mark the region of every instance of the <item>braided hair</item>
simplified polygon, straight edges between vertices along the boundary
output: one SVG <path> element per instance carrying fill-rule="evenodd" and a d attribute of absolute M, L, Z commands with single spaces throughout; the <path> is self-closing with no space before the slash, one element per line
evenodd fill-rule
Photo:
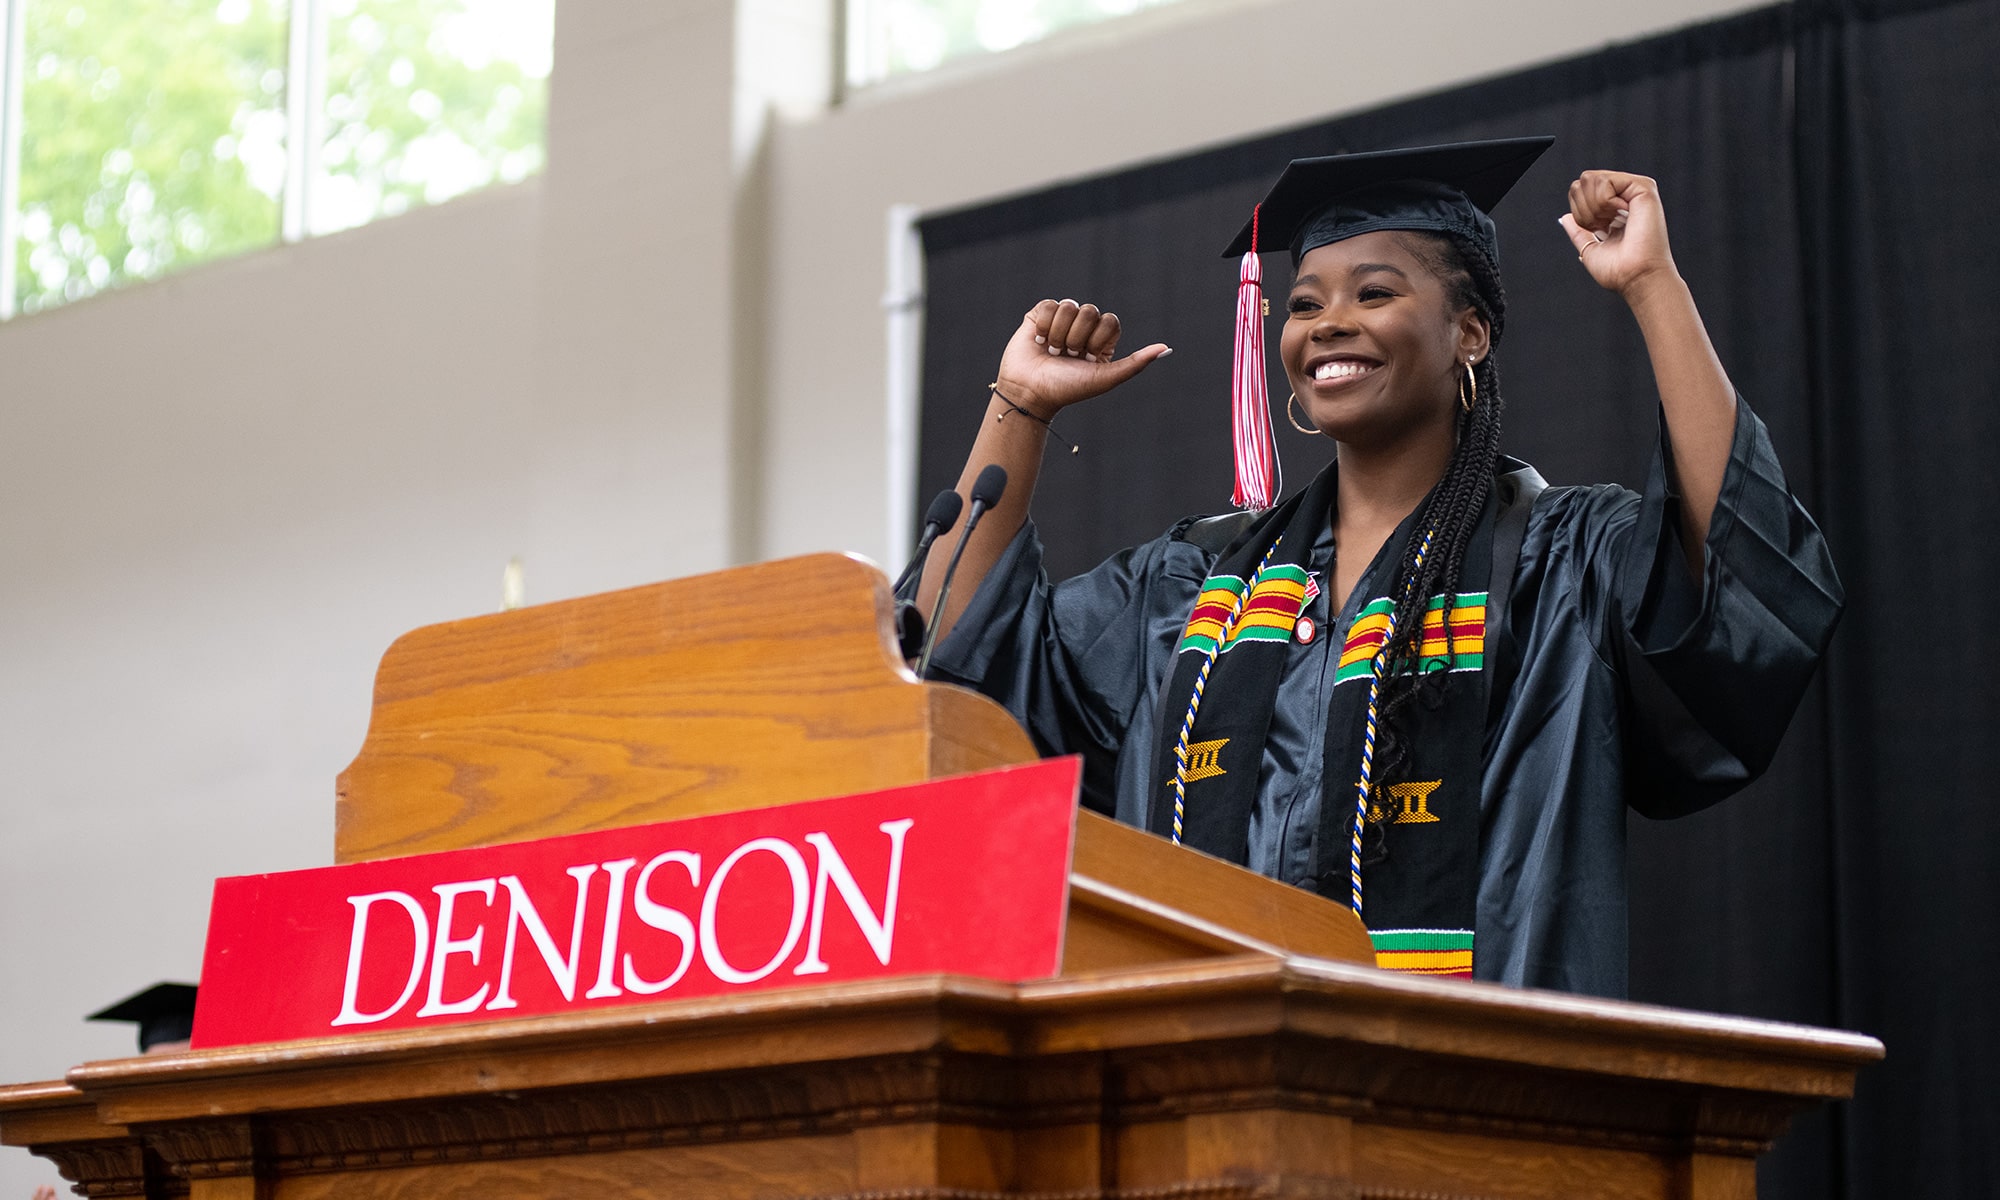
<path fill-rule="evenodd" d="M 1469 412 L 1460 409 L 1456 425 L 1456 445 L 1443 477 L 1424 502 L 1402 552 L 1397 578 L 1403 581 L 1392 610 L 1394 635 L 1384 648 L 1381 736 L 1365 837 L 1368 859 L 1386 857 L 1381 791 L 1409 762 L 1410 749 L 1397 718 L 1413 700 L 1423 699 L 1428 707 L 1440 705 L 1447 671 L 1417 671 L 1425 613 L 1431 598 L 1442 593 L 1447 663 L 1455 652 L 1451 620 L 1465 555 L 1494 484 L 1503 406 L 1492 348 L 1473 369 L 1478 395 Z M 1473 309 L 1490 325 L 1490 347 L 1498 345 L 1504 325 L 1505 297 L 1496 263 L 1480 248 L 1462 239 L 1437 234 L 1405 233 L 1398 238 L 1445 285 L 1452 310 Z M 1432 533 L 1429 552 L 1422 553 L 1426 532 Z"/>

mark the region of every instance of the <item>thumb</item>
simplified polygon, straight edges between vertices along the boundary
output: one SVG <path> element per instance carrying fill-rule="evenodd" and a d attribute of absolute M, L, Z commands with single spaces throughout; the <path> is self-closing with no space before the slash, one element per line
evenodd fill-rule
<path fill-rule="evenodd" d="M 1107 387 L 1122 384 L 1135 376 L 1152 363 L 1171 354 L 1171 348 L 1163 343 L 1155 343 L 1134 352 L 1122 359 L 1103 365 L 1104 376 L 1109 382 Z"/>

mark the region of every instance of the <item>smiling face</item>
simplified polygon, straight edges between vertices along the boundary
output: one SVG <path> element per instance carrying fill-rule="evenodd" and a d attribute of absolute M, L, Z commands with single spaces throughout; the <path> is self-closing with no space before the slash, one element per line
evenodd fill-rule
<path fill-rule="evenodd" d="M 1376 231 L 1312 249 L 1298 263 L 1279 349 L 1291 386 L 1309 421 L 1344 445 L 1367 449 L 1388 448 L 1409 438 L 1453 437 L 1459 383 L 1467 359 L 1483 359 L 1489 344 L 1486 322 L 1472 310 L 1455 304 L 1449 283 L 1413 249 L 1408 236 L 1394 231 Z"/>

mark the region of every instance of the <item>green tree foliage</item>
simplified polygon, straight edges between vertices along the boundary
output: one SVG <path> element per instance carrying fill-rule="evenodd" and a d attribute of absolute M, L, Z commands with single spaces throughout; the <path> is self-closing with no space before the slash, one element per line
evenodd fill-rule
<path fill-rule="evenodd" d="M 131 280 L 277 241 L 286 179 L 285 116 L 289 0 L 30 0 L 27 12 L 16 304 L 28 312 Z M 550 0 L 319 0 L 326 8 L 324 128 L 320 172 L 308 195 L 314 233 L 343 228 L 492 183 L 520 179 L 541 167 L 552 12 Z"/>
<path fill-rule="evenodd" d="M 284 7 L 275 0 L 58 0 L 30 0 L 26 12 L 16 298 L 24 312 L 88 294 L 111 284 L 276 240 L 279 225 L 286 32 Z M 266 140 L 276 132 L 277 179 L 252 179 L 259 126 Z"/>
<path fill-rule="evenodd" d="M 312 200 L 315 231 L 342 228 L 500 181 L 517 181 L 542 167 L 551 7 L 543 0 L 331 0 L 328 26 L 322 179 Z"/>

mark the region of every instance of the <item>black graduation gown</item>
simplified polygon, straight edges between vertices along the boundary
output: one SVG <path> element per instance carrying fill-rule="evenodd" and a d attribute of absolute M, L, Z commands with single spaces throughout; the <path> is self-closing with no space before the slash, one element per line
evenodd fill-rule
<path fill-rule="evenodd" d="M 1766 768 L 1836 625 L 1844 596 L 1819 530 L 1790 492 L 1761 422 L 1740 399 L 1730 458 L 1705 546 L 1705 573 L 1698 584 L 1687 571 L 1663 452 L 1657 452 L 1645 494 L 1612 485 L 1546 488 L 1533 503 L 1515 571 L 1507 630 L 1514 676 L 1489 711 L 1483 753 L 1474 977 L 1513 984 L 1622 997 L 1627 975 L 1626 805 L 1655 818 L 1693 813 L 1744 786 Z M 1217 552 L 1189 536 L 1193 518 L 1080 576 L 1051 585 L 1033 523 L 1024 525 L 935 654 L 933 677 L 972 685 L 1009 707 L 1045 753 L 1085 756 L 1085 803 L 1143 828 L 1154 785 L 1156 710 L 1182 631 Z M 1339 651 L 1354 612 L 1331 615 L 1324 591 L 1307 610 L 1325 632 L 1308 643 L 1293 640 L 1283 670 L 1251 819 L 1249 866 L 1273 877 L 1309 887 L 1323 789 L 1325 721 Z M 1309 565 L 1324 581 L 1332 550 L 1330 529 L 1314 548 Z"/>

